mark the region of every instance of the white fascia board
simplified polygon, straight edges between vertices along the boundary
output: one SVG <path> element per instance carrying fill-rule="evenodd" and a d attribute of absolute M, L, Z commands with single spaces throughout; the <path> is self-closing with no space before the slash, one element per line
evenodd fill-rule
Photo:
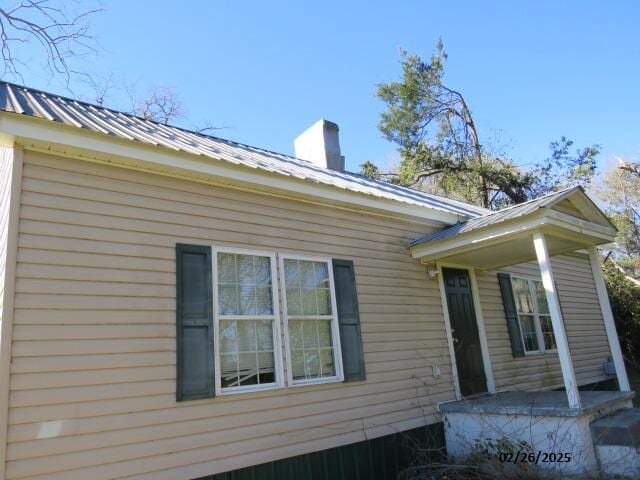
<path fill-rule="evenodd" d="M 412 257 L 416 258 L 437 259 L 439 255 L 444 253 L 448 256 L 465 252 L 477 248 L 505 241 L 505 237 L 510 236 L 516 238 L 529 231 L 540 229 L 551 228 L 568 232 L 567 238 L 580 242 L 582 237 L 585 244 L 602 243 L 608 243 L 614 240 L 616 232 L 611 228 L 590 222 L 581 220 L 569 215 L 553 210 L 544 210 L 531 215 L 482 229 L 439 241 L 416 246 L 411 249 Z"/>
<path fill-rule="evenodd" d="M 582 220 L 570 215 L 554 210 L 550 209 L 545 212 L 545 216 L 549 219 L 549 224 L 553 225 L 587 235 L 597 237 L 610 242 L 614 240 L 617 232 L 614 228 L 597 223 L 589 221 Z"/>
<path fill-rule="evenodd" d="M 479 244 L 483 244 L 502 241 L 505 236 L 516 236 L 528 230 L 538 228 L 546 223 L 544 218 L 536 217 L 536 218 L 518 222 L 506 222 L 492 228 L 487 228 L 471 232 L 447 239 L 443 239 L 430 245 L 430 242 L 416 246 L 411 248 L 412 258 L 431 257 L 446 252 L 448 255 L 452 253 L 458 253 L 479 247 Z"/>
<path fill-rule="evenodd" d="M 151 171 L 157 170 L 165 175 L 181 171 L 184 178 L 209 177 L 232 183 L 256 185 L 262 191 L 290 192 L 295 194 L 372 210 L 377 210 L 389 214 L 408 216 L 449 225 L 456 223 L 465 216 L 438 209 L 415 205 L 342 189 L 332 186 L 287 176 L 283 174 L 267 172 L 245 166 L 237 166 L 225 161 L 179 152 L 168 153 L 168 148 L 141 144 L 114 137 L 31 117 L 21 117 L 16 114 L 0 113 L 0 133 L 47 144 L 67 146 L 77 150 L 98 154 L 92 160 Z"/>

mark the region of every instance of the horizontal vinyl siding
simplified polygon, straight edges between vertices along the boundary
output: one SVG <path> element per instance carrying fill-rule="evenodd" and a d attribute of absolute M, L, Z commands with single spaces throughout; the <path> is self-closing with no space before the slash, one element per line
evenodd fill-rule
<path fill-rule="evenodd" d="M 438 283 L 428 279 L 424 267 L 410 257 L 404 245 L 431 229 L 415 223 L 155 176 L 28 152 L 25 157 L 18 253 L 15 326 L 11 382 L 7 479 L 186 479 L 380 436 L 437 421 L 436 403 L 454 398 Z M 355 263 L 367 376 L 366 382 L 290 388 L 181 403 L 175 403 L 175 243 L 213 244 L 352 259 Z M 431 376 L 434 363 L 442 367 L 441 379 Z"/>
<path fill-rule="evenodd" d="M 610 355 L 608 343 L 588 257 L 563 255 L 552 258 L 552 267 L 556 281 L 574 368 L 579 385 L 600 381 L 606 379 L 603 370 L 603 364 Z M 496 272 L 488 272 L 477 276 L 489 350 L 497 389 L 501 390 L 522 389 L 530 390 L 555 388 L 564 386 L 557 353 L 536 354 L 513 358 Z M 536 262 L 509 267 L 502 270 L 513 274 L 531 278 L 540 278 L 540 271 Z"/>

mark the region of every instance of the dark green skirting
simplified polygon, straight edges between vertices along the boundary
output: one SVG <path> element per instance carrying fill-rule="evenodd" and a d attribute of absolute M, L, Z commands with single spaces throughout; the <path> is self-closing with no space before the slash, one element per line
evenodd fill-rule
<path fill-rule="evenodd" d="M 394 480 L 404 477 L 404 473 L 410 465 L 427 452 L 433 452 L 433 456 L 445 450 L 443 423 L 439 423 L 349 445 L 279 460 L 272 462 L 206 477 L 202 477 L 197 480 Z"/>

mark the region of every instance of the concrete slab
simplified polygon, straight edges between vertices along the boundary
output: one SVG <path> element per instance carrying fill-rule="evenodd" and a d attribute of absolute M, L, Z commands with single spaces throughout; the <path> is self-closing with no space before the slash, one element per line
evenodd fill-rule
<path fill-rule="evenodd" d="M 500 462 L 518 459 L 520 463 L 529 463 L 531 467 L 560 475 L 577 475 L 597 472 L 600 467 L 589 424 L 601 417 L 632 406 L 633 392 L 614 392 L 593 391 L 581 392 L 582 408 L 569 408 L 565 392 L 507 392 L 439 405 L 443 415 L 447 452 L 455 459 L 463 459 L 479 452 L 485 452 L 496 457 Z M 620 452 L 611 452 L 607 458 Z"/>
<path fill-rule="evenodd" d="M 485 395 L 474 398 L 440 404 L 439 408 L 442 413 L 472 413 L 547 416 L 581 416 L 595 412 L 613 404 L 618 404 L 623 401 L 634 398 L 635 392 L 605 391 L 581 391 L 580 396 L 582 404 L 582 408 L 569 408 L 566 393 L 562 391 L 544 391 L 540 392 L 518 391 L 511 391 Z"/>

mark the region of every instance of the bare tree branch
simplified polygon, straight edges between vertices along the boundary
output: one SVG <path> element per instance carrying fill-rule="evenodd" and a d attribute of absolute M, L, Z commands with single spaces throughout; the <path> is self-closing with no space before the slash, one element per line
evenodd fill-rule
<path fill-rule="evenodd" d="M 147 97 L 140 102 L 134 104 L 132 110 L 134 114 L 143 118 L 167 125 L 175 120 L 183 117 L 185 113 L 184 108 L 177 93 L 173 88 L 165 86 L 155 86 L 150 89 Z"/>
<path fill-rule="evenodd" d="M 27 66 L 24 60 L 20 59 L 17 51 L 24 45 L 31 43 L 37 43 L 44 54 L 46 66 L 52 75 L 61 74 L 68 84 L 72 74 L 79 73 L 72 68 L 71 59 L 80 56 L 95 52 L 92 36 L 88 32 L 88 20 L 90 16 L 100 11 L 100 8 L 86 8 L 85 4 L 77 4 L 84 6 L 81 11 L 77 12 L 70 8 L 71 2 L 63 0 L 20 0 L 13 8 L 0 7 L 0 50 L 4 66 L 3 77 L 9 75 L 17 78 L 23 81 L 22 73 Z"/>

